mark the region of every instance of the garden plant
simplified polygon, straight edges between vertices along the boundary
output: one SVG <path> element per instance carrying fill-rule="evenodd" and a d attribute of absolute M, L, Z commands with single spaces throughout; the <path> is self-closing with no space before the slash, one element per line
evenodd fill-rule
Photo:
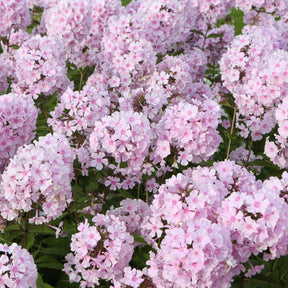
<path fill-rule="evenodd" d="M 0 0 L 0 288 L 73 288 L 77 287 L 146 288 L 253 288 L 288 287 L 288 0 L 117 0 Z"/>

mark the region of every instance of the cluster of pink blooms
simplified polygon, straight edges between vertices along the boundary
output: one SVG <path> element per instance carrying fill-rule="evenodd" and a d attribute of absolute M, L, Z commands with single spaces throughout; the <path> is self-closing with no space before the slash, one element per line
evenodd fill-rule
<path fill-rule="evenodd" d="M 138 78 L 137 79 L 136 83 L 130 91 L 130 93 L 126 93 L 119 99 L 120 109 L 123 110 L 133 110 L 138 112 L 142 112 L 152 121 L 157 123 L 160 120 L 161 114 L 164 109 L 168 104 L 177 103 L 182 100 L 190 102 L 192 98 L 203 99 L 203 94 L 211 98 L 211 89 L 200 80 L 204 78 L 206 64 L 207 60 L 203 52 L 199 49 L 194 49 L 184 54 L 174 57 L 166 55 L 161 62 L 156 65 L 154 73 L 150 75 L 146 71 L 145 76 Z"/>
<path fill-rule="evenodd" d="M 41 20 L 44 30 L 48 36 L 56 36 L 60 37 L 63 41 L 65 48 L 66 56 L 61 60 L 69 59 L 79 48 L 77 45 L 87 36 L 91 27 L 92 23 L 92 9 L 91 1 L 87 0 L 62 0 L 58 1 L 50 1 L 49 6 L 45 9 Z"/>
<path fill-rule="evenodd" d="M 265 154 L 281 168 L 288 168 L 288 99 L 287 95 L 288 77 L 288 3 L 283 0 L 213 0 L 135 0 L 123 8 L 120 0 L 0 0 L 0 36 L 2 52 L 0 56 L 0 94 L 0 112 L 0 225 L 2 229 L 2 220 L 22 222 L 24 214 L 31 224 L 42 225 L 60 217 L 72 201 L 79 201 L 78 195 L 73 199 L 71 183 L 74 178 L 74 169 L 82 169 L 84 182 L 95 175 L 98 187 L 93 196 L 88 187 L 84 205 L 94 204 L 77 212 L 94 216 L 91 222 L 85 219 L 71 239 L 71 253 L 67 254 L 63 270 L 69 277 L 70 282 L 78 282 L 81 287 L 95 287 L 105 281 L 115 288 L 133 287 L 182 288 L 230 287 L 233 277 L 243 272 L 248 277 L 260 272 L 263 266 L 254 266 L 248 261 L 252 255 L 260 256 L 266 261 L 288 254 L 288 173 L 284 172 L 281 179 L 272 177 L 264 181 L 257 180 L 254 174 L 242 166 L 261 158 L 242 146 L 231 152 L 229 160 L 216 162 L 211 166 L 205 167 L 204 161 L 211 161 L 222 140 L 218 128 L 221 123 L 221 108 L 217 102 L 226 92 L 234 100 L 237 110 L 235 127 L 243 139 L 260 140 L 274 128 L 279 132 L 266 139 Z M 31 254 L 15 244 L 0 244 L 0 287 L 36 287 L 37 272 Z M 33 101 L 44 105 L 47 98 L 39 96 L 53 96 L 57 103 L 52 113 L 45 110 L 49 127 L 53 133 L 35 139 L 38 113 Z M 217 21 L 227 15 L 232 6 L 243 8 L 245 26 L 241 35 L 234 37 L 234 28 L 230 25 L 216 26 Z M 138 197 L 146 192 L 147 204 L 139 199 L 123 199 L 118 206 L 105 207 L 107 197 L 134 193 L 138 183 Z M 133 265 L 133 253 L 141 249 L 144 244 L 152 248 L 145 268 L 137 270 Z M 29 33 L 25 30 L 31 22 L 29 10 L 33 13 L 33 4 L 43 8 L 41 24 Z M 80 73 L 81 83 L 72 83 L 68 77 L 75 80 Z M 232 124 L 224 120 L 221 125 L 226 129 Z M 215 74 L 219 63 L 221 78 Z M 244 263 L 250 264 L 250 269 L 245 269 Z M 274 15 L 283 17 L 277 22 Z"/>
<path fill-rule="evenodd" d="M 106 1 L 100 0 L 102 1 L 91 1 L 92 9 L 92 24 L 89 33 L 84 42 L 88 46 L 90 51 L 94 49 L 94 53 L 99 51 L 101 48 L 101 42 L 103 35 L 105 29 L 109 18 L 114 15 L 118 15 L 121 11 L 123 7 L 120 1 L 108 0 L 104 0 Z M 88 52 L 90 57 L 92 57 L 93 53 Z"/>
<path fill-rule="evenodd" d="M 244 12 L 249 13 L 252 7 L 257 10 L 261 10 L 259 9 L 264 7 L 266 12 L 271 13 L 275 12 L 277 16 L 279 16 L 285 14 L 288 10 L 288 5 L 287 1 L 283 0 L 272 0 L 268 1 L 264 0 L 253 0 L 249 1 L 243 0 L 236 0 L 236 6 Z"/>
<path fill-rule="evenodd" d="M 16 87 L 20 88 L 22 92 L 29 93 L 36 99 L 42 93 L 45 95 L 51 95 L 58 90 L 64 90 L 68 85 L 70 81 L 68 79 L 66 73 L 66 66 L 63 42 L 62 40 L 56 37 L 51 37 L 36 35 L 30 38 L 21 45 L 15 56 L 16 57 L 15 68 L 15 72 L 17 79 Z"/>
<path fill-rule="evenodd" d="M 202 159 L 206 160 L 217 151 L 218 146 L 221 141 L 221 137 L 216 129 L 218 125 L 220 116 L 220 109 L 218 104 L 212 100 L 208 99 L 203 102 L 196 100 L 191 103 L 184 102 L 168 107 L 156 128 L 157 138 L 154 151 L 152 153 L 153 160 L 156 164 L 161 161 L 169 155 L 174 153 L 178 163 L 185 166 L 190 162 L 195 163 L 199 163 Z"/>
<path fill-rule="evenodd" d="M 275 108 L 285 96 L 288 83 L 286 80 L 288 65 L 287 59 L 288 53 L 285 49 L 286 44 L 281 37 L 281 33 L 273 26 L 247 26 L 244 28 L 243 35 L 236 36 L 231 45 L 221 59 L 220 64 L 220 68 L 225 87 L 232 93 L 239 112 L 237 124 L 236 126 L 240 131 L 241 136 L 246 138 L 250 132 L 253 140 L 260 140 L 264 134 L 269 133 L 275 125 L 274 112 Z"/>
<path fill-rule="evenodd" d="M 114 215 L 110 215 L 97 214 L 92 220 L 94 225 L 90 225 L 86 218 L 85 222 L 78 225 L 78 232 L 72 236 L 71 243 L 71 253 L 66 256 L 67 263 L 64 264 L 64 270 L 69 276 L 70 282 L 80 282 L 81 287 L 94 287 L 99 284 L 100 279 L 116 281 L 122 277 L 123 269 L 128 266 L 133 254 L 134 244 L 134 238 L 128 233 L 124 222 Z"/>
<path fill-rule="evenodd" d="M 38 276 L 37 272 L 37 268 L 32 257 L 27 250 L 22 248 L 15 243 L 9 246 L 1 243 L 0 246 L 0 287 L 9 287 L 13 288 L 22 287 L 27 287 L 36 288 L 36 281 Z"/>
<path fill-rule="evenodd" d="M 110 164 L 115 168 L 114 173 L 120 173 L 123 175 L 136 175 L 141 169 L 144 161 L 148 154 L 148 149 L 150 145 L 152 137 L 152 130 L 146 116 L 141 113 L 130 111 L 116 111 L 110 115 L 102 118 L 101 121 L 95 121 L 95 127 L 90 137 L 90 146 L 92 162 L 90 163 L 98 170 L 102 170 L 103 164 L 107 165 L 108 163 L 107 159 L 111 159 Z M 127 163 L 127 167 L 121 167 L 120 163 Z"/>
<path fill-rule="evenodd" d="M 272 259 L 287 254 L 287 225 L 285 221 L 287 214 L 287 173 L 283 174 L 282 181 L 275 177 L 270 178 L 263 183 L 245 169 L 231 161 L 215 162 L 214 167 L 189 169 L 178 175 L 166 180 L 166 183 L 159 188 L 159 194 L 155 195 L 151 207 L 151 213 L 148 221 L 143 226 L 148 232 L 145 239 L 153 245 L 158 253 L 150 252 L 147 274 L 158 287 L 191 287 L 195 285 L 199 287 L 229 287 L 232 277 L 246 270 L 242 264 L 248 261 L 249 257 L 266 251 L 265 260 Z M 247 275 L 252 275 L 256 271 L 248 271 Z M 250 267 L 255 270 L 262 270 L 258 267 Z"/>
<path fill-rule="evenodd" d="M 36 128 L 36 121 L 38 116 L 38 112 L 31 97 L 29 95 L 25 97 L 21 95 L 13 93 L 11 93 L 0 96 L 0 164 L 6 164 L 15 154 L 18 148 L 23 145 L 31 142 L 35 135 L 35 132 L 33 132 Z"/>
<path fill-rule="evenodd" d="M 106 213 L 106 215 L 112 215 L 117 216 L 120 220 L 124 222 L 128 232 L 131 234 L 137 234 L 139 235 L 143 233 L 141 227 L 142 226 L 148 221 L 148 218 L 150 214 L 150 209 L 149 205 L 140 199 L 125 199 L 120 202 L 120 207 L 116 208 L 112 207 Z M 141 225 L 138 224 L 141 223 Z"/>
<path fill-rule="evenodd" d="M 219 216 L 218 221 L 232 232 L 231 239 L 233 242 L 233 255 L 236 260 L 243 263 L 247 262 L 251 254 L 257 255 L 262 252 L 269 251 L 265 253 L 264 258 L 266 261 L 287 254 L 287 228 L 286 224 L 287 214 L 287 178 L 288 174 L 284 172 L 282 180 L 273 177 L 265 181 L 263 184 L 255 182 L 254 187 L 251 186 L 250 191 L 239 189 L 232 189 L 230 193 L 221 203 L 221 207 L 218 211 Z"/>
<path fill-rule="evenodd" d="M 101 44 L 102 51 L 99 56 L 103 72 L 109 76 L 109 83 L 112 88 L 117 87 L 120 93 L 125 92 L 132 85 L 137 87 L 137 83 L 142 77 L 151 75 L 155 71 L 156 56 L 156 52 L 154 51 L 151 43 L 145 39 L 140 37 L 139 34 L 140 24 L 133 19 L 133 15 L 120 15 L 119 17 L 113 16 L 109 18 L 107 25 L 108 25 L 106 33 L 104 33 Z"/>
<path fill-rule="evenodd" d="M 48 119 L 48 123 L 52 126 L 54 132 L 64 134 L 68 138 L 77 137 L 76 132 L 80 133 L 84 137 L 91 134 L 95 125 L 95 121 L 100 119 L 108 114 L 109 110 L 110 102 L 107 91 L 103 87 L 91 86 L 87 85 L 80 91 L 73 91 L 70 86 L 60 97 L 60 100 L 54 111 L 49 114 L 53 117 Z"/>
<path fill-rule="evenodd" d="M 270 141 L 266 138 L 265 149 L 265 154 L 270 158 L 272 162 L 279 166 L 281 168 L 287 168 L 288 164 L 288 145 L 287 141 L 288 135 L 288 97 L 285 97 L 282 102 L 277 108 L 275 112 L 275 116 L 278 126 L 278 131 L 279 135 L 275 134 L 275 141 Z"/>
<path fill-rule="evenodd" d="M 68 140 L 61 135 L 53 134 L 55 135 L 48 134 L 44 137 L 40 137 L 34 144 L 25 145 L 19 148 L 15 156 L 10 161 L 2 175 L 2 180 L 0 188 L 0 209 L 2 217 L 10 221 L 18 217 L 22 211 L 30 214 L 29 221 L 36 224 L 42 224 L 58 217 L 62 214 L 67 207 L 68 203 L 72 201 L 71 184 L 73 176 L 73 167 L 74 153 L 69 145 Z"/>
<path fill-rule="evenodd" d="M 31 20 L 28 7 L 26 0 L 1 0 L 0 3 L 0 20 L 1 18 L 0 27 L 0 36 L 9 36 L 9 34 L 13 31 L 11 30 L 16 30 L 20 28 L 26 28 L 30 25 L 31 21 Z"/>
<path fill-rule="evenodd" d="M 154 50 L 158 53 L 164 54 L 173 47 L 177 49 L 177 42 L 181 42 L 189 36 L 191 28 L 195 26 L 195 20 L 197 11 L 191 7 L 190 1 L 186 0 L 177 1 L 175 0 L 168 1 L 162 0 L 158 1 L 150 0 L 143 0 L 135 2 L 138 6 L 135 15 L 138 22 L 141 27 L 141 31 L 140 33 L 141 37 L 149 41 L 153 46 Z"/>
<path fill-rule="evenodd" d="M 9 84 L 7 80 L 9 72 L 9 67 L 4 59 L 0 55 L 0 93 L 4 92 L 5 93 L 6 93 L 9 86 Z"/>

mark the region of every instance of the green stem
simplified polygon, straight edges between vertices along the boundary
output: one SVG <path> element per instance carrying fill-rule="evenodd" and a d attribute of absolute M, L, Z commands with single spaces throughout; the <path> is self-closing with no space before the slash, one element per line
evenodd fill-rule
<path fill-rule="evenodd" d="M 82 84 L 85 71 L 83 70 L 85 70 L 86 62 L 88 56 L 88 52 L 87 51 L 85 59 L 84 64 L 81 69 L 80 76 L 79 90 L 80 92 L 82 88 Z"/>
<path fill-rule="evenodd" d="M 210 26 L 211 25 L 207 24 L 207 29 L 205 33 L 204 38 L 203 44 L 201 50 L 204 51 L 205 50 L 205 46 L 208 33 L 209 29 L 210 31 Z"/>
<path fill-rule="evenodd" d="M 229 141 L 227 151 L 226 160 L 228 160 L 230 152 L 231 146 L 232 138 L 231 138 L 234 131 L 235 122 L 236 118 L 237 106 L 235 103 L 234 109 L 233 118 L 231 126 Z"/>
<path fill-rule="evenodd" d="M 74 194 L 75 205 L 76 215 L 76 226 L 78 226 L 78 188 L 77 190 L 78 182 L 78 176 L 77 169 L 75 169 L 75 174 L 74 172 L 75 177 Z M 76 168 L 78 165 L 78 160 L 76 157 Z"/>
<path fill-rule="evenodd" d="M 52 133 L 51 129 L 48 125 L 48 116 L 46 102 L 46 97 L 43 93 L 42 96 L 43 102 L 44 112 L 45 116 L 48 129 L 50 133 Z"/>
<path fill-rule="evenodd" d="M 148 205 L 149 196 L 147 186 L 145 190 L 146 192 L 146 202 Z"/>
<path fill-rule="evenodd" d="M 27 241 L 28 237 L 29 229 L 28 230 L 29 224 L 29 212 L 27 212 L 26 215 L 24 227 L 24 233 L 23 248 L 25 248 L 26 250 L 27 245 Z"/>
<path fill-rule="evenodd" d="M 249 161 L 252 149 L 253 141 L 253 139 L 251 139 L 250 146 L 249 145 L 249 150 L 246 161 L 245 166 L 246 168 L 248 165 Z"/>
<path fill-rule="evenodd" d="M 138 184 L 137 191 L 137 199 L 140 199 L 140 184 Z"/>

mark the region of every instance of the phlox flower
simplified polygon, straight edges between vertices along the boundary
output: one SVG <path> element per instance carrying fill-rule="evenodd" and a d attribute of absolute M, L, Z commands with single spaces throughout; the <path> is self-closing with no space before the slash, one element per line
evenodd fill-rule
<path fill-rule="evenodd" d="M 28 5 L 26 0 L 19 0 L 15 1 L 15 0 L 11 1 L 1 0 L 0 3 L 0 13 L 1 23 L 0 32 L 0 36 L 8 36 L 12 30 L 13 29 L 26 28 L 30 25 L 31 21 Z"/>
<path fill-rule="evenodd" d="M 1 200 L 0 209 L 1 215 L 5 218 L 9 220 L 15 219 L 21 213 L 33 210 L 35 217 L 30 213 L 31 218 L 29 220 L 31 223 L 42 224 L 56 218 L 62 214 L 68 203 L 72 201 L 71 183 L 73 176 L 73 168 L 74 154 L 71 149 L 67 140 L 60 135 L 54 134 L 55 135 L 48 134 L 44 137 L 39 137 L 39 140 L 31 144 L 19 148 L 15 156 L 11 160 L 3 173 L 0 189 L 0 196 Z M 37 208 L 32 208 L 37 202 Z"/>
<path fill-rule="evenodd" d="M 0 285 L 3 287 L 29 287 L 36 288 L 36 281 L 38 276 L 37 272 L 37 268 L 34 262 L 32 255 L 30 255 L 28 251 L 15 243 L 9 246 L 5 242 L 5 244 L 0 243 Z"/>
<path fill-rule="evenodd" d="M 25 144 L 29 144 L 34 137 L 35 136 L 36 122 L 38 116 L 38 112 L 30 95 L 25 96 L 14 93 L 11 93 L 0 96 L 0 163 L 4 165 L 8 162 L 8 160 L 14 156 L 16 152 L 19 147 Z"/>
<path fill-rule="evenodd" d="M 14 85 L 14 89 L 19 89 L 23 92 L 32 94 L 35 100 L 42 93 L 45 95 L 51 95 L 58 90 L 63 91 L 70 83 L 66 74 L 66 65 L 64 55 L 64 48 L 62 40 L 56 37 L 50 37 L 46 36 L 42 37 L 39 35 L 35 35 L 26 40 L 17 51 L 16 55 L 15 72 L 17 80 Z"/>
<path fill-rule="evenodd" d="M 65 263 L 63 271 L 68 274 L 70 282 L 80 282 L 80 287 L 93 287 L 90 285 L 99 285 L 100 279 L 116 281 L 121 279 L 125 267 L 127 267 L 132 256 L 134 247 L 133 244 L 134 240 L 132 236 L 128 233 L 124 224 L 119 218 L 113 215 L 106 215 L 98 214 L 93 219 L 93 223 L 91 226 L 86 219 L 85 222 L 78 225 L 78 232 L 71 237 L 71 253 L 66 256 L 67 263 Z"/>

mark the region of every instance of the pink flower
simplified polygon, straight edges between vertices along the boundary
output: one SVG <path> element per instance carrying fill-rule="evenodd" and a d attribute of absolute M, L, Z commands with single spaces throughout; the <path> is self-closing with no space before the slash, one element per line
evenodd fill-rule
<path fill-rule="evenodd" d="M 141 271 L 137 270 L 134 268 L 133 269 L 130 267 L 125 267 L 124 270 L 124 278 L 120 280 L 122 283 L 130 286 L 134 288 L 136 288 L 140 286 L 140 284 L 145 280 L 141 278 L 143 275 L 143 273 Z"/>

